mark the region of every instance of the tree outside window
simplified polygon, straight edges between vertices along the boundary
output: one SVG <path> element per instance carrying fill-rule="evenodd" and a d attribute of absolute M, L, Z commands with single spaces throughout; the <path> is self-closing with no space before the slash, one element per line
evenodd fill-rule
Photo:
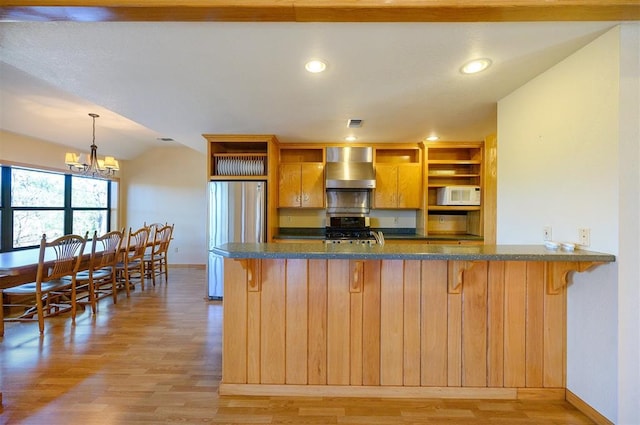
<path fill-rule="evenodd" d="M 6 251 L 38 245 L 43 234 L 47 234 L 47 240 L 71 233 L 83 235 L 88 231 L 91 236 L 96 230 L 100 235 L 109 231 L 111 181 L 73 175 L 14 167 L 3 166 L 0 181 L 2 185 L 3 202 L 0 208 L 0 218 L 2 222 L 2 251 Z"/>

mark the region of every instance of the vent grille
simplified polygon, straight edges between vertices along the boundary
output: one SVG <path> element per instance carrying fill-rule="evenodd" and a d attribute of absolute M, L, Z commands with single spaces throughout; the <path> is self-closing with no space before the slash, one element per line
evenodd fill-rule
<path fill-rule="evenodd" d="M 362 126 L 362 119 L 349 119 L 347 125 L 348 128 L 358 128 Z"/>

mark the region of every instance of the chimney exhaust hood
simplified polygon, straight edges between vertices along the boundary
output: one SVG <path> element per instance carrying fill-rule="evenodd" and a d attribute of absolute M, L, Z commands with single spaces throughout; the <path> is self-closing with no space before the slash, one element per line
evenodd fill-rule
<path fill-rule="evenodd" d="M 326 183 L 326 189 L 375 189 L 375 172 L 373 166 L 373 149 L 370 147 L 331 147 L 326 149 L 327 162 L 325 167 Z"/>

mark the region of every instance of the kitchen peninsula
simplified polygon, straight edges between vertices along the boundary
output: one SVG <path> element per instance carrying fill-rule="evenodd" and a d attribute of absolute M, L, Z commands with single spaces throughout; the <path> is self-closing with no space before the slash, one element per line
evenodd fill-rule
<path fill-rule="evenodd" d="M 238 244 L 221 245 L 213 250 L 225 258 L 223 364 L 220 394 L 392 397 L 519 398 L 565 399 L 566 382 L 566 289 L 570 272 L 583 272 L 598 265 L 615 261 L 614 255 L 585 251 L 546 250 L 543 246 L 481 245 L 466 246 L 415 244 L 362 245 L 338 244 Z"/>

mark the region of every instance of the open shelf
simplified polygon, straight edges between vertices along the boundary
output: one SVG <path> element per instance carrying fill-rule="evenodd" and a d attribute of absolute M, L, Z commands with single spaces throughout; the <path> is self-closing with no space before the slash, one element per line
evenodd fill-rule
<path fill-rule="evenodd" d="M 239 176 L 247 177 L 266 176 L 267 168 L 267 153 L 212 153 L 212 176 L 220 177 Z"/>
<path fill-rule="evenodd" d="M 280 163 L 305 163 L 309 162 L 322 163 L 324 162 L 324 150 L 321 148 L 291 148 L 280 146 Z"/>
<path fill-rule="evenodd" d="M 481 240 L 483 232 L 482 219 L 483 205 L 437 205 L 437 192 L 439 188 L 450 186 L 482 186 L 483 148 L 483 142 L 434 142 L 425 144 L 426 157 L 427 205 L 426 229 L 429 236 L 444 237 L 454 239 L 458 236 L 461 240 L 471 236 Z"/>
<path fill-rule="evenodd" d="M 420 152 L 419 148 L 375 148 L 375 163 L 394 163 L 398 164 L 411 163 L 420 163 Z"/>

